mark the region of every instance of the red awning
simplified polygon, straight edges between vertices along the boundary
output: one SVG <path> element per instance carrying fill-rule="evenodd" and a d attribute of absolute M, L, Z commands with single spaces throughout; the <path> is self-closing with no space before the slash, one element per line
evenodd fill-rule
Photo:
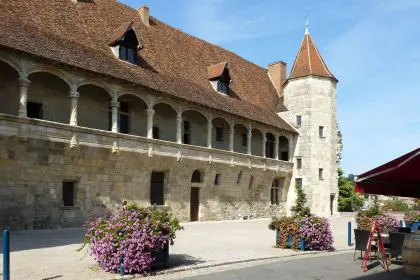
<path fill-rule="evenodd" d="M 355 178 L 355 191 L 361 193 L 378 194 L 385 195 L 409 197 L 420 198 L 420 148 L 415 150 L 387 163 L 360 175 Z"/>

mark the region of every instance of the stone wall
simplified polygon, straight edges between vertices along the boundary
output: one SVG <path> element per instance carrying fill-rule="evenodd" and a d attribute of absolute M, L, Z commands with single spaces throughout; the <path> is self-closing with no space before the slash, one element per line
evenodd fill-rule
<path fill-rule="evenodd" d="M 204 173 L 203 183 L 194 183 L 194 187 L 200 187 L 200 204 L 199 219 L 204 220 L 237 219 L 239 213 L 250 213 L 255 217 L 270 217 L 274 214 L 283 213 L 290 179 L 290 173 L 235 166 L 219 163 L 210 164 L 201 160 L 184 159 L 178 162 L 175 157 L 154 156 L 150 157 L 145 153 L 136 153 L 122 151 L 118 154 L 113 154 L 110 149 L 82 145 L 73 150 L 68 148 L 68 143 L 29 138 L 25 141 L 14 136 L 0 136 L 0 211 L 0 227 L 7 226 L 15 229 L 50 228 L 82 225 L 87 218 L 108 213 L 112 209 L 121 205 L 124 200 L 146 206 L 150 205 L 150 177 L 152 171 L 162 171 L 166 172 L 165 193 L 165 203 L 181 221 L 189 221 L 191 178 L 193 170 L 198 169 Z M 76 181 L 76 207 L 62 207 L 62 181 Z M 279 206 L 272 206 L 270 202 L 270 189 L 273 178 L 287 177 L 281 192 Z M 214 185 L 215 173 L 220 173 L 220 185 Z M 250 186 L 250 175 L 254 176 L 253 184 Z M 238 174 L 242 171 L 241 177 L 238 183 Z"/>

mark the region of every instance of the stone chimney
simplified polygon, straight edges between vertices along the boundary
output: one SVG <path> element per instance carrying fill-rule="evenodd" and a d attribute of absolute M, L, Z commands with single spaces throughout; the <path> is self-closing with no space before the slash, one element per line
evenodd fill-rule
<path fill-rule="evenodd" d="M 278 61 L 272 63 L 268 65 L 268 74 L 276 89 L 279 94 L 283 93 L 282 92 L 282 86 L 283 84 L 286 80 L 286 63 L 282 61 Z"/>
<path fill-rule="evenodd" d="M 139 8 L 138 7 L 138 12 L 143 23 L 147 26 L 151 25 L 150 24 L 149 19 L 149 7 L 145 5 Z"/>

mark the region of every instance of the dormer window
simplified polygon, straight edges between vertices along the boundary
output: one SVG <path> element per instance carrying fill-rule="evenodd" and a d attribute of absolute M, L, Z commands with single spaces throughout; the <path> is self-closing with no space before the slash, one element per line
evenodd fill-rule
<path fill-rule="evenodd" d="M 111 43 L 112 49 L 114 53 L 120 60 L 128 62 L 136 65 L 138 60 L 137 55 L 138 50 L 142 48 L 142 47 L 138 39 L 135 31 L 133 22 L 130 22 L 117 29 L 114 33 L 112 37 Z"/>
<path fill-rule="evenodd" d="M 229 95 L 229 86 L 231 82 L 231 78 L 228 67 L 227 62 L 223 62 L 223 63 L 216 64 L 209 67 L 208 68 L 208 78 L 211 84 L 216 91 L 222 94 Z"/>

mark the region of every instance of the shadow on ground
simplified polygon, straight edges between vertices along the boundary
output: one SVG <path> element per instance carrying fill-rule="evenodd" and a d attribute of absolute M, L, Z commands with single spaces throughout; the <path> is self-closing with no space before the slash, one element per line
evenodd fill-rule
<path fill-rule="evenodd" d="M 72 244 L 82 244 L 84 240 L 84 235 L 86 230 L 82 228 L 68 228 L 64 229 L 42 230 L 10 231 L 10 251 L 14 252 L 26 250 L 46 248 L 69 245 Z M 0 249 L 0 253 L 2 253 L 2 246 Z"/>
<path fill-rule="evenodd" d="M 373 274 L 368 274 L 361 276 L 353 278 L 350 279 L 355 280 L 403 280 L 401 279 L 408 280 L 418 280 L 420 276 L 410 276 L 405 274 L 402 267 L 400 266 L 396 268 L 395 269 L 395 265 L 390 267 L 391 268 L 389 272 L 384 271 Z"/>
<path fill-rule="evenodd" d="M 197 258 L 196 258 L 190 255 L 184 254 L 170 254 L 168 268 L 174 268 L 184 266 L 196 265 L 197 264 L 198 264 L 206 262 L 201 259 Z"/>

